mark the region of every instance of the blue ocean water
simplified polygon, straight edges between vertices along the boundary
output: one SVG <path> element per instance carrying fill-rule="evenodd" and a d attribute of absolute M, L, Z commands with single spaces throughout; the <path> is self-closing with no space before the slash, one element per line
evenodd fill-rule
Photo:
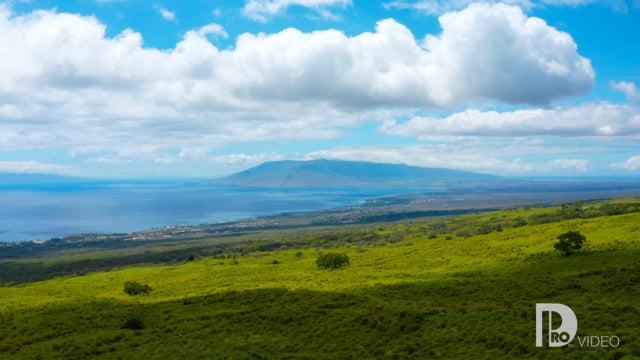
<path fill-rule="evenodd" d="M 0 241 L 18 241 L 53 238 L 76 233 L 123 233 L 173 225 L 195 225 L 289 212 L 319 210 L 342 206 L 358 204 L 365 199 L 405 192 L 400 189 L 368 189 L 358 188 L 324 189 L 312 188 L 290 189 L 250 189 L 192 181 L 159 181 L 115 182 L 84 182 L 6 186 L 0 187 Z"/>

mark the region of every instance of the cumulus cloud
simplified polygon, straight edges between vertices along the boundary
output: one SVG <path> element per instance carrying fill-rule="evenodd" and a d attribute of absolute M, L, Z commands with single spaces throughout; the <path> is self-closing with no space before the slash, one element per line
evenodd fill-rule
<path fill-rule="evenodd" d="M 628 101 L 632 102 L 636 102 L 640 103 L 640 92 L 634 83 L 630 82 L 621 81 L 617 82 L 611 81 L 610 83 L 611 89 L 624 93 Z"/>
<path fill-rule="evenodd" d="M 351 4 L 351 0 L 248 0 L 242 10 L 245 15 L 250 18 L 257 21 L 265 22 L 271 17 L 283 12 L 288 8 L 292 6 L 299 6 L 314 9 L 324 16 L 331 18 L 332 14 L 325 9 L 326 7 L 339 6 L 345 7 Z"/>
<path fill-rule="evenodd" d="M 177 154 L 184 150 L 195 156 L 234 141 L 324 139 L 340 136 L 345 128 L 358 126 L 367 121 L 382 121 L 415 108 L 443 107 L 483 99 L 512 103 L 545 104 L 562 97 L 583 94 L 593 86 L 594 73 L 588 60 L 580 56 L 571 37 L 549 26 L 539 19 L 528 17 L 517 7 L 480 4 L 441 17 L 442 33 L 419 41 L 405 26 L 392 19 L 380 21 L 374 31 L 351 36 L 335 30 L 308 32 L 288 29 L 272 34 L 241 34 L 233 47 L 220 50 L 214 45 L 215 35 L 225 37 L 226 33 L 219 24 L 210 24 L 187 32 L 174 49 L 162 50 L 144 47 L 141 34 L 128 29 L 112 38 L 105 36 L 105 25 L 94 17 L 40 10 L 24 15 L 14 15 L 5 5 L 0 7 L 0 145 L 4 151 L 52 148 L 63 148 L 74 154 L 112 152 L 123 158 L 140 157 L 166 162 L 167 152 L 177 162 Z M 273 4 L 320 6 L 329 2 L 277 1 Z"/>
<path fill-rule="evenodd" d="M 489 98 L 508 103 L 548 104 L 553 99 L 586 93 L 592 88 L 595 75 L 589 60 L 578 55 L 576 45 L 570 35 L 547 25 L 542 19 L 526 16 L 519 7 L 503 5 L 474 4 L 462 11 L 448 13 L 438 18 L 444 31 L 438 36 L 429 35 L 424 39 L 430 62 L 438 72 L 431 79 L 433 97 L 438 104 L 450 104 L 461 98 Z"/>
<path fill-rule="evenodd" d="M 611 162 L 610 167 L 614 169 L 626 170 L 631 171 L 640 170 L 640 155 L 635 155 L 637 156 L 633 156 L 629 157 L 626 161 L 616 163 L 612 163 Z"/>
<path fill-rule="evenodd" d="M 597 103 L 565 108 L 521 110 L 508 112 L 484 111 L 472 109 L 450 115 L 444 118 L 424 117 L 415 117 L 405 122 L 400 123 L 394 120 L 387 121 L 380 127 L 379 131 L 386 134 L 410 137 L 416 137 L 422 140 L 429 140 L 443 138 L 482 137 L 500 137 L 504 138 L 542 136 L 581 138 L 640 140 L 640 109 L 632 106 L 603 103 Z"/>

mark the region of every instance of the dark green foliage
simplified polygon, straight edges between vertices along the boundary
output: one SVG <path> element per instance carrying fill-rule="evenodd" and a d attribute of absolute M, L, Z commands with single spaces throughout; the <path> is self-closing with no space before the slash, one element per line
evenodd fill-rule
<path fill-rule="evenodd" d="M 346 253 L 340 253 L 330 252 L 328 253 L 320 254 L 316 261 L 318 268 L 333 269 L 341 268 L 350 264 L 349 258 Z"/>
<path fill-rule="evenodd" d="M 113 268 L 144 263 L 170 263 L 183 262 L 194 251 L 199 251 L 199 256 L 206 253 L 203 247 L 180 249 L 163 250 L 159 246 L 158 251 L 128 254 L 129 249 L 123 247 L 120 254 L 86 258 L 82 256 L 66 256 L 62 259 L 47 262 L 37 261 L 24 261 L 3 260 L 12 258 L 11 251 L 13 247 L 21 248 L 31 243 L 11 243 L 10 247 L 0 243 L 0 276 L 0 280 L 9 279 L 17 283 L 21 283 L 42 280 L 64 275 L 77 274 L 81 272 L 88 272 L 107 271 Z M 105 249 L 93 249 L 94 254 Z M 28 259 L 29 253 L 21 255 Z M 113 246 L 116 246 L 122 242 L 114 242 Z M 50 250 L 54 255 L 56 250 Z M 5 256 L 5 252 L 10 253 Z M 64 251 L 63 247 L 60 251 Z"/>
<path fill-rule="evenodd" d="M 122 329 L 139 330 L 141 330 L 145 328 L 144 322 L 139 318 L 130 318 L 122 325 Z"/>
<path fill-rule="evenodd" d="M 303 252 L 299 251 L 300 252 L 296 252 L 295 257 L 297 258 L 301 258 L 303 256 Z"/>
<path fill-rule="evenodd" d="M 152 290 L 152 289 L 149 285 L 136 282 L 132 281 L 126 281 L 124 284 L 124 292 L 131 296 L 140 295 L 148 295 Z"/>
<path fill-rule="evenodd" d="M 634 358 L 640 355 L 640 345 L 636 341 L 640 324 L 640 311 L 636 305 L 639 292 L 636 279 L 640 278 L 640 263 L 632 261 L 636 250 L 625 252 L 614 260 L 607 254 L 601 254 L 602 266 L 585 257 L 570 259 L 580 265 L 583 276 L 561 272 L 568 261 L 547 255 L 518 265 L 520 271 L 495 278 L 478 273 L 469 281 L 462 282 L 458 279 L 379 285 L 344 292 L 334 291 L 290 290 L 278 288 L 223 292 L 163 302 L 128 304 L 106 299 L 52 304 L 46 307 L 0 312 L 0 321 L 7 326 L 0 327 L 0 358 L 5 359 L 142 359 L 383 359 L 405 358 L 410 359 L 512 359 L 529 358 L 552 359 L 592 359 Z M 563 302 L 568 298 L 574 299 L 568 304 L 578 313 L 582 334 L 616 334 L 623 342 L 619 348 L 582 348 L 578 346 L 553 349 L 535 347 L 535 314 L 531 304 L 538 302 Z"/>
<path fill-rule="evenodd" d="M 592 204 L 576 203 L 563 205 L 553 212 L 547 212 L 540 214 L 533 215 L 529 217 L 531 224 L 542 224 L 580 218 L 592 218 L 596 217 L 626 214 L 640 211 L 640 204 L 636 201 L 622 203 L 609 202 Z"/>
<path fill-rule="evenodd" d="M 272 262 L 273 265 L 277 265 L 280 264 L 280 261 L 276 259 L 275 258 Z"/>
<path fill-rule="evenodd" d="M 562 234 L 557 237 L 558 241 L 554 246 L 555 250 L 563 252 L 566 257 L 580 250 L 586 241 L 586 237 L 578 231 L 569 231 Z"/>

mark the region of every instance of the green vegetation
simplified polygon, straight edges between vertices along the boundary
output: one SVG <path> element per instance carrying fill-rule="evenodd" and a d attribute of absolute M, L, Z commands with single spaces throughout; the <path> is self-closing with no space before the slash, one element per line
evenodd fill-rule
<path fill-rule="evenodd" d="M 558 241 L 554 246 L 555 249 L 562 252 L 567 256 L 569 256 L 574 253 L 580 250 L 586 241 L 586 237 L 578 231 L 569 231 L 562 234 L 557 237 Z"/>
<path fill-rule="evenodd" d="M 131 296 L 140 295 L 148 295 L 152 290 L 152 288 L 148 285 L 133 281 L 126 281 L 124 284 L 124 292 Z"/>
<path fill-rule="evenodd" d="M 179 245 L 186 254 L 195 254 L 193 261 L 144 262 L 122 263 L 105 271 L 86 264 L 85 271 L 43 281 L 8 284 L 13 279 L 2 275 L 6 285 L 0 288 L 0 359 L 171 359 L 207 358 L 220 359 L 401 359 L 449 358 L 507 359 L 520 358 L 547 359 L 634 359 L 640 357 L 640 240 L 640 199 L 619 200 L 548 207 L 531 207 L 456 216 L 405 220 L 398 222 L 271 230 L 222 239 L 214 237 L 181 244 L 156 244 L 145 249 L 151 259 L 166 246 L 172 249 Z M 535 347 L 535 303 L 564 303 L 573 309 L 579 321 L 578 336 L 619 336 L 620 347 L 583 348 L 578 345 L 554 349 Z M 564 256 L 553 249 L 558 236 L 573 230 L 590 239 L 577 256 Z M 352 264 L 337 272 L 317 268 L 318 253 L 346 253 Z M 56 254 L 55 263 L 92 259 L 118 258 L 119 254 L 105 250 L 87 254 Z M 123 292 L 123 284 L 134 281 L 154 288 L 147 296 L 130 296 Z M 12 260 L 13 271 L 27 265 L 50 260 L 26 257 Z"/>
<path fill-rule="evenodd" d="M 316 262 L 317 268 L 332 269 L 336 269 L 341 268 L 350 264 L 349 256 L 345 253 L 328 252 L 330 253 L 322 253 L 318 255 Z"/>

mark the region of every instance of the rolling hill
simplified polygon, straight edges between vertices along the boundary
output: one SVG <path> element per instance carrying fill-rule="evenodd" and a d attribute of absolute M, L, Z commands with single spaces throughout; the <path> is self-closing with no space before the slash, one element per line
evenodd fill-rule
<path fill-rule="evenodd" d="M 132 249 L 116 255 L 109 247 L 82 254 L 67 251 L 38 254 L 30 258 L 1 260 L 6 265 L 0 275 L 6 277 L 10 271 L 22 273 L 46 261 L 64 266 L 83 260 L 86 267 L 75 274 L 21 284 L 5 281 L 0 291 L 0 359 L 459 359 L 637 359 L 640 355 L 640 311 L 637 300 L 640 294 L 640 241 L 637 236 L 640 222 L 640 198 L 547 207 L 526 207 L 452 217 L 428 218 L 396 223 L 259 231 L 237 236 L 222 244 L 215 236 L 187 243 L 182 239 L 152 244 L 143 239 L 142 259 L 130 258 Z M 579 320 L 578 334 L 569 347 L 536 347 L 536 307 L 537 303 L 560 303 L 570 307 Z M 582 251 L 567 257 L 553 249 L 557 236 L 569 230 L 578 231 L 588 239 Z M 321 253 L 340 252 L 349 256 L 351 265 L 335 270 L 319 269 L 316 262 Z M 166 251 L 168 245 L 197 254 L 180 262 L 150 263 L 152 253 Z M 99 271 L 91 266 L 114 257 L 128 259 L 130 264 Z M 580 338 L 616 338 L 615 346 L 581 346 Z M 123 290 L 131 281 L 151 287 L 147 295 L 131 295 Z"/>
<path fill-rule="evenodd" d="M 498 176 L 440 168 L 426 168 L 394 164 L 331 160 L 313 160 L 311 161 L 285 161 L 269 162 L 224 178 L 216 179 L 214 183 L 250 187 L 341 187 L 360 186 L 383 187 L 429 187 L 467 183 L 484 183 L 500 181 L 504 178 Z"/>

